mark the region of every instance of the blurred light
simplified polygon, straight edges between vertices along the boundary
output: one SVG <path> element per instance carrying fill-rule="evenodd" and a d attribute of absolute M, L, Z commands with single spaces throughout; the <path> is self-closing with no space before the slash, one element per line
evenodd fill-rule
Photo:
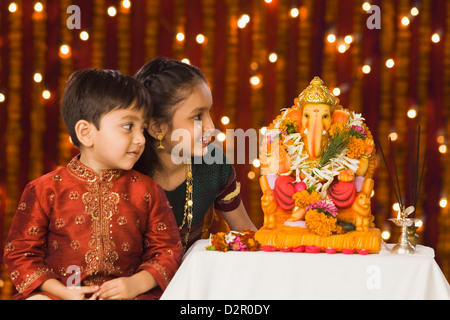
<path fill-rule="evenodd" d="M 448 202 L 447 198 L 443 197 L 445 198 L 441 198 L 439 204 L 440 207 L 442 208 L 446 208 L 446 207 L 448 203 Z"/>
<path fill-rule="evenodd" d="M 351 44 L 353 41 L 353 37 L 351 35 L 347 35 L 344 39 L 344 42 L 347 44 Z"/>
<path fill-rule="evenodd" d="M 246 24 L 250 22 L 250 16 L 247 14 L 243 14 L 240 19 L 241 20 Z"/>
<path fill-rule="evenodd" d="M 411 10 L 411 12 L 410 10 L 412 16 L 417 16 L 419 13 L 419 11 L 417 7 L 413 7 Z"/>
<path fill-rule="evenodd" d="M 342 44 L 338 46 L 338 51 L 341 53 L 345 53 L 347 50 L 347 46 L 346 44 Z"/>
<path fill-rule="evenodd" d="M 60 52 L 63 54 L 68 54 L 70 51 L 70 49 L 68 45 L 62 45 L 60 48 Z"/>
<path fill-rule="evenodd" d="M 202 44 L 204 43 L 206 39 L 204 35 L 202 34 L 198 34 L 196 38 L 197 43 Z"/>
<path fill-rule="evenodd" d="M 37 12 L 41 12 L 43 11 L 43 7 L 42 3 L 38 2 L 37 2 L 34 7 L 34 10 Z"/>
<path fill-rule="evenodd" d="M 42 97 L 47 100 L 50 99 L 51 95 L 50 91 L 48 90 L 44 90 L 42 93 Z"/>
<path fill-rule="evenodd" d="M 393 141 L 396 141 L 398 138 L 398 134 L 395 132 L 393 132 L 389 134 L 389 138 Z"/>
<path fill-rule="evenodd" d="M 248 14 L 244 14 L 239 18 L 238 23 L 238 27 L 242 29 L 246 27 L 245 26 L 250 22 L 250 16 Z"/>
<path fill-rule="evenodd" d="M 4 94 L 2 93 L 0 93 L 0 103 L 3 103 L 4 102 L 6 98 Z"/>
<path fill-rule="evenodd" d="M 257 168 L 261 166 L 260 160 L 259 159 L 255 159 L 252 163 L 255 168 Z"/>
<path fill-rule="evenodd" d="M 36 83 L 40 83 L 42 80 L 43 79 L 41 74 L 39 73 L 35 73 L 33 78 Z"/>
<path fill-rule="evenodd" d="M 185 40 L 185 36 L 184 33 L 180 32 L 178 34 L 177 32 L 176 39 L 180 42 L 181 42 Z"/>
<path fill-rule="evenodd" d="M 238 27 L 242 29 L 245 28 L 246 24 L 242 19 L 239 19 L 238 22 Z"/>
<path fill-rule="evenodd" d="M 275 63 L 277 61 L 278 57 L 276 53 L 271 53 L 269 56 L 269 61 L 273 63 Z"/>
<path fill-rule="evenodd" d="M 371 71 L 371 67 L 368 65 L 364 65 L 362 68 L 362 70 L 364 74 L 369 74 Z"/>
<path fill-rule="evenodd" d="M 61 45 L 59 52 L 60 54 L 58 55 L 62 58 L 68 58 L 71 54 L 71 50 L 70 46 L 66 45 Z"/>
<path fill-rule="evenodd" d="M 266 3 L 271 3 L 273 1 L 271 0 L 265 0 Z"/>
<path fill-rule="evenodd" d="M 18 7 L 16 3 L 12 2 L 9 6 L 8 9 L 11 13 L 13 13 L 17 11 Z"/>
<path fill-rule="evenodd" d="M 126 9 L 129 9 L 131 6 L 131 2 L 129 0 L 126 0 L 122 1 L 122 7 Z"/>
<path fill-rule="evenodd" d="M 334 43 L 336 40 L 336 36 L 333 34 L 329 34 L 327 38 L 327 41 L 330 43 Z"/>
<path fill-rule="evenodd" d="M 439 146 L 439 149 L 438 149 L 441 154 L 445 154 L 447 151 L 447 146 L 444 144 L 443 144 Z"/>
<path fill-rule="evenodd" d="M 112 17 L 114 17 L 117 13 L 117 11 L 115 7 L 111 6 L 107 9 L 107 11 L 108 15 Z"/>
<path fill-rule="evenodd" d="M 399 211 L 400 210 L 400 206 L 399 203 L 394 203 L 392 207 L 394 211 Z"/>
<path fill-rule="evenodd" d="M 186 64 L 190 64 L 190 60 L 187 58 L 185 58 L 180 61 Z"/>
<path fill-rule="evenodd" d="M 81 40 L 86 41 L 89 39 L 89 33 L 85 31 L 81 31 L 79 36 Z"/>
<path fill-rule="evenodd" d="M 340 88 L 336 87 L 338 88 L 334 88 L 333 91 L 333 95 L 338 96 L 342 93 L 341 92 Z"/>
<path fill-rule="evenodd" d="M 262 127 L 260 130 L 260 134 L 263 135 L 265 135 L 267 131 L 267 127 Z"/>
<path fill-rule="evenodd" d="M 407 115 L 408 117 L 412 119 L 416 117 L 417 115 L 417 111 L 413 108 L 412 108 L 408 110 Z"/>
<path fill-rule="evenodd" d="M 442 135 L 441 135 L 437 137 L 437 141 L 439 144 L 443 144 L 445 141 L 445 137 Z"/>
<path fill-rule="evenodd" d="M 260 83 L 260 78 L 258 76 L 254 76 L 250 78 L 250 83 L 255 86 L 259 85 Z"/>
<path fill-rule="evenodd" d="M 421 228 L 423 225 L 423 221 L 419 219 L 417 221 L 416 219 L 415 226 L 417 228 Z"/>
<path fill-rule="evenodd" d="M 230 121 L 229 117 L 225 116 L 224 115 L 221 119 L 222 124 L 227 125 L 231 122 Z"/>
<path fill-rule="evenodd" d="M 410 22 L 409 18 L 405 16 L 405 17 L 402 18 L 401 22 L 404 26 L 408 26 L 410 23 Z"/>
<path fill-rule="evenodd" d="M 387 240 L 389 239 L 391 235 L 389 231 L 385 230 L 387 231 L 383 231 L 381 235 L 381 237 L 384 239 L 382 240 Z"/>
<path fill-rule="evenodd" d="M 251 171 L 248 173 L 248 178 L 251 180 L 253 180 L 256 176 L 255 172 Z"/>
<path fill-rule="evenodd" d="M 440 42 L 440 35 L 438 33 L 434 33 L 432 36 L 431 40 L 433 41 L 431 42 L 438 43 Z"/>
<path fill-rule="evenodd" d="M 226 140 L 226 134 L 222 132 L 221 132 L 217 135 L 217 139 L 222 142 Z"/>
<path fill-rule="evenodd" d="M 362 9 L 367 12 L 368 11 L 371 9 L 371 4 L 368 2 L 364 2 L 362 6 Z"/>
<path fill-rule="evenodd" d="M 299 16 L 299 12 L 300 13 L 298 8 L 293 8 L 290 10 L 290 14 L 292 18 L 297 18 Z"/>
<path fill-rule="evenodd" d="M 395 64 L 394 60 L 392 59 L 388 59 L 386 62 L 386 66 L 389 68 L 393 68 Z"/>

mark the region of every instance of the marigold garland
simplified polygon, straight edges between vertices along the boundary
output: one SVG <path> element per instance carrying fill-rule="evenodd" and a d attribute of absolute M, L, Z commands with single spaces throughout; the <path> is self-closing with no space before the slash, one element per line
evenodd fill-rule
<path fill-rule="evenodd" d="M 318 201 L 322 199 L 321 198 L 320 194 L 315 191 L 312 191 L 311 193 L 307 190 L 303 190 L 300 192 L 295 193 L 292 197 L 295 202 L 295 205 L 300 208 L 305 208 L 309 205 Z"/>
<path fill-rule="evenodd" d="M 324 212 L 317 209 L 312 209 L 314 210 L 310 210 L 306 213 L 305 220 L 306 225 L 310 230 L 310 231 L 316 234 L 321 237 L 327 237 L 332 235 L 335 233 L 341 233 L 343 229 L 337 224 L 337 219 L 329 215 Z"/>
<path fill-rule="evenodd" d="M 352 137 L 347 147 L 350 149 L 346 152 L 347 157 L 354 159 L 360 159 L 362 155 L 366 153 L 367 149 L 367 145 L 365 144 L 364 140 L 356 138 L 357 137 Z"/>

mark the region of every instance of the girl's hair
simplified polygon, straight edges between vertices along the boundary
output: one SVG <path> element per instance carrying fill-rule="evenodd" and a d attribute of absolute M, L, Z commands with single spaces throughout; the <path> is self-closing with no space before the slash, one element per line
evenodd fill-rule
<path fill-rule="evenodd" d="M 100 121 L 102 116 L 114 110 L 131 108 L 135 110 L 144 110 L 144 116 L 146 121 L 150 118 L 152 110 L 152 105 L 150 97 L 143 85 L 131 76 L 125 75 L 115 70 L 84 69 L 76 71 L 71 75 L 66 83 L 64 93 L 62 100 L 62 115 L 73 143 L 77 147 L 81 147 L 75 131 L 75 125 L 80 120 L 85 120 L 95 125 L 98 130 L 100 129 Z"/>
<path fill-rule="evenodd" d="M 191 94 L 196 85 L 203 81 L 207 83 L 205 75 L 196 67 L 177 60 L 161 57 L 159 57 L 152 60 L 145 65 L 136 73 L 135 78 L 144 85 L 151 97 L 153 108 L 153 112 L 152 117 L 163 123 L 168 124 L 171 128 L 174 113 L 178 104 L 188 98 Z M 145 131 L 146 143 L 145 149 L 143 154 L 135 165 L 135 169 L 147 175 L 152 176 L 156 167 L 160 166 L 156 148 L 156 140 Z"/>

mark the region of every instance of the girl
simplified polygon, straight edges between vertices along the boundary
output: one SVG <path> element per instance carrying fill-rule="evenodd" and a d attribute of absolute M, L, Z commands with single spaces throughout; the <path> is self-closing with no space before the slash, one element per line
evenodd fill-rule
<path fill-rule="evenodd" d="M 156 58 L 141 68 L 135 77 L 144 84 L 152 99 L 153 105 L 153 114 L 146 133 L 146 145 L 144 153 L 134 168 L 151 177 L 162 186 L 173 209 L 185 250 L 201 236 L 205 216 L 212 204 L 221 213 L 231 230 L 242 231 L 248 229 L 255 231 L 257 230 L 248 216 L 240 196 L 240 186 L 236 179 L 235 169 L 229 164 L 222 150 L 208 143 L 214 127 L 210 114 L 212 106 L 212 95 L 206 79 L 202 72 L 197 68 L 179 61 L 166 58 Z M 200 158 L 204 156 L 222 160 L 208 165 Z M 180 155 L 188 161 L 176 161 Z M 181 141 L 175 137 L 184 132 Z"/>

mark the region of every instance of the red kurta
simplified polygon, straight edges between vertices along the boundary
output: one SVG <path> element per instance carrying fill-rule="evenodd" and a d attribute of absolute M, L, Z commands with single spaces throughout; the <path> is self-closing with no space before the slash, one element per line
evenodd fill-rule
<path fill-rule="evenodd" d="M 42 283 L 51 278 L 59 279 L 64 285 L 73 285 L 80 281 L 82 285 L 100 285 L 104 282 L 113 278 L 130 276 L 141 270 L 146 270 L 154 276 L 160 286 L 137 298 L 146 299 L 157 298 L 166 287 L 181 263 L 182 251 L 178 228 L 164 192 L 152 179 L 135 171 L 107 170 L 103 171 L 100 176 L 80 162 L 76 156 L 66 167 L 60 168 L 28 184 L 22 196 L 7 239 L 4 256 L 4 262 L 15 286 L 19 293 L 13 298 L 22 299 L 32 295 Z"/>

